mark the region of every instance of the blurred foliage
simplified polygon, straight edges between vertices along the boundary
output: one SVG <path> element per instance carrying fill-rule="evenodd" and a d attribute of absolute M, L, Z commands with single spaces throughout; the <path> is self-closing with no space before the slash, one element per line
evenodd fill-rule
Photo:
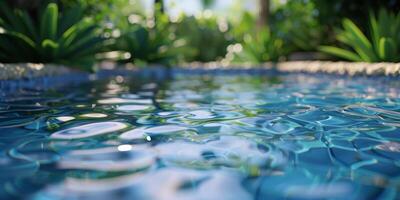
<path fill-rule="evenodd" d="M 235 38 L 236 42 L 242 42 L 245 35 L 249 33 L 249 31 L 256 31 L 255 28 L 256 19 L 254 15 L 251 13 L 247 11 L 245 12 L 243 12 L 239 18 L 230 22 L 231 23 L 231 27 L 229 31 L 234 38 Z"/>
<path fill-rule="evenodd" d="M 215 0 L 201 0 L 201 1 L 203 8 L 204 9 L 208 9 L 212 7 L 215 3 Z"/>
<path fill-rule="evenodd" d="M 94 20 L 94 22 L 99 24 L 105 28 L 111 29 L 120 28 L 124 28 L 128 25 L 126 20 L 129 15 L 134 14 L 138 15 L 145 16 L 144 7 L 141 0 L 59 0 L 62 7 L 68 8 L 70 7 L 74 7 L 78 5 L 84 8 L 84 12 L 85 16 L 89 17 Z"/>
<path fill-rule="evenodd" d="M 368 15 L 369 10 L 378 11 L 381 7 L 389 11 L 396 12 L 400 12 L 400 1 L 396 0 L 333 0 L 307 0 L 313 2 L 318 13 L 320 23 L 326 26 L 331 30 L 335 27 L 340 26 L 342 19 L 347 18 L 351 19 L 358 24 L 363 28 L 367 29 L 368 25 L 366 18 Z"/>
<path fill-rule="evenodd" d="M 117 39 L 113 49 L 117 51 L 127 52 L 130 54 L 120 54 L 131 57 L 127 58 L 120 56 L 120 62 L 131 62 L 144 64 L 147 63 L 157 63 L 167 65 L 171 65 L 183 62 L 189 62 L 196 61 L 207 62 L 221 59 L 225 56 L 227 47 L 231 41 L 227 31 L 228 27 L 227 22 L 221 22 L 214 16 L 202 16 L 198 17 L 182 15 L 173 22 L 167 15 L 157 10 L 156 17 L 151 17 L 133 14 L 128 17 L 128 24 L 122 27 L 122 35 Z"/>
<path fill-rule="evenodd" d="M 14 62 L 57 63 L 66 64 L 73 66 L 79 66 L 82 68 L 90 68 L 95 61 L 94 56 L 98 51 L 104 40 L 97 31 L 97 27 L 92 21 L 83 19 L 83 9 L 79 6 L 67 9 L 62 13 L 60 13 L 57 4 L 50 3 L 39 13 L 43 13 L 36 19 L 32 18 L 25 10 L 15 9 L 10 8 L 6 2 L 0 1 L 0 26 L 2 30 L 0 34 L 0 61 L 5 63 Z"/>
<path fill-rule="evenodd" d="M 90 16 L 98 22 L 102 20 L 107 17 L 105 16 L 116 15 L 112 13 L 108 13 L 121 1 L 115 0 L 58 0 L 59 4 L 64 8 L 69 8 L 74 7 L 78 5 L 84 8 L 84 12 L 86 16 Z M 122 2 L 127 3 L 127 0 Z"/>
<path fill-rule="evenodd" d="M 280 60 L 284 56 L 288 53 L 286 46 L 285 48 L 284 40 L 276 36 L 276 34 L 267 28 L 264 28 L 255 32 L 244 34 L 243 40 L 241 44 L 237 44 L 230 46 L 228 56 L 232 56 L 232 62 L 237 63 L 259 63 L 271 61 L 275 62 Z"/>
<path fill-rule="evenodd" d="M 216 0 L 200 0 L 203 11 L 195 16 L 182 15 L 178 17 L 166 15 L 159 4 L 155 6 L 154 13 L 146 12 L 142 0 L 0 0 L 0 62 L 40 62 L 69 63 L 73 62 L 75 66 L 93 62 L 97 59 L 108 59 L 125 63 L 130 62 L 141 65 L 156 63 L 167 65 L 198 61 L 203 62 L 217 61 L 246 62 L 258 63 L 268 61 L 284 60 L 292 53 L 300 51 L 317 51 L 321 45 L 334 45 L 337 41 L 343 48 L 323 46 L 320 50 L 349 60 L 376 61 L 395 61 L 399 50 L 397 16 L 379 13 L 377 18 L 371 15 L 370 20 L 365 20 L 369 9 L 375 10 L 380 7 L 398 13 L 400 9 L 400 2 L 393 0 L 339 0 L 335 1 L 323 0 L 270 0 L 271 4 L 269 23 L 263 28 L 256 27 L 258 15 L 243 9 L 241 0 L 234 0 L 235 4 L 227 20 L 218 17 L 209 10 L 215 4 Z M 344 30 L 340 31 L 337 36 L 333 33 L 344 17 L 350 18 L 343 21 Z M 104 54 L 98 52 L 109 52 Z"/>
<path fill-rule="evenodd" d="M 193 54 L 193 49 L 187 45 L 184 39 L 177 39 L 174 31 L 172 31 L 172 27 L 167 14 L 162 13 L 159 8 L 156 14 L 153 18 L 148 18 L 145 20 L 137 20 L 138 24 L 130 24 L 126 29 L 124 33 L 122 33 L 120 37 L 116 38 L 115 43 L 113 46 L 113 50 L 119 51 L 122 55 L 118 60 L 125 63 L 130 62 L 140 65 L 144 65 L 150 63 L 162 64 L 168 66 L 176 64 L 186 56 Z"/>
<path fill-rule="evenodd" d="M 371 11 L 369 22 L 369 34 L 365 34 L 356 24 L 349 19 L 345 19 L 343 22 L 343 30 L 340 31 L 337 36 L 338 41 L 351 48 L 342 48 L 331 46 L 322 46 L 320 50 L 338 57 L 353 61 L 378 62 L 384 61 L 391 62 L 400 62 L 400 56 L 399 52 L 400 48 L 400 14 L 395 14 L 383 9 L 379 11 L 377 18 Z"/>
<path fill-rule="evenodd" d="M 272 31 L 277 32 L 278 36 L 283 38 L 289 46 L 286 47 L 293 51 L 295 50 L 300 51 L 315 51 L 318 47 L 322 43 L 327 40 L 326 36 L 323 37 L 323 27 L 319 24 L 318 17 L 318 13 L 315 7 L 314 3 L 308 1 L 300 0 L 292 0 L 277 6 L 276 7 L 271 14 L 270 25 Z"/>
<path fill-rule="evenodd" d="M 187 43 L 194 51 L 192 55 L 186 55 L 185 61 L 189 62 L 193 61 L 208 62 L 222 59 L 225 56 L 227 47 L 231 43 L 232 38 L 228 35 L 228 23 L 225 21 L 220 21 L 214 16 L 202 16 L 197 18 L 193 16 L 189 16 L 183 15 L 175 25 L 176 33 L 177 37 L 184 39 Z"/>
<path fill-rule="evenodd" d="M 236 42 L 241 43 L 242 48 L 235 48 L 231 47 L 231 51 L 226 57 L 234 62 L 243 62 L 258 63 L 268 61 L 273 61 L 284 60 L 290 54 L 297 51 L 317 51 L 319 46 L 327 38 L 323 36 L 323 28 L 319 23 L 314 3 L 302 0 L 294 0 L 283 3 L 275 0 L 271 11 L 269 23 L 266 28 L 260 29 L 256 27 L 257 16 L 253 15 L 248 12 L 243 12 L 241 19 L 233 22 L 230 32 L 234 37 Z M 235 52 L 241 50 L 241 52 Z"/>

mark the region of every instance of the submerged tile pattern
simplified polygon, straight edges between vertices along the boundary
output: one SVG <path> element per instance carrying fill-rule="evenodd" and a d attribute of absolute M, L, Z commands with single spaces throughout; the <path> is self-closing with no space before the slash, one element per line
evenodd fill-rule
<path fill-rule="evenodd" d="M 295 74 L 275 77 L 253 76 L 179 76 L 174 79 L 157 83 L 150 80 L 126 79 L 119 77 L 111 80 L 94 82 L 81 87 L 45 92 L 28 90 L 2 98 L 0 106 L 0 199 L 26 198 L 31 199 L 229 199 L 235 200 L 258 199 L 399 199 L 400 177 L 400 81 L 389 81 L 384 84 L 373 80 L 320 77 Z"/>

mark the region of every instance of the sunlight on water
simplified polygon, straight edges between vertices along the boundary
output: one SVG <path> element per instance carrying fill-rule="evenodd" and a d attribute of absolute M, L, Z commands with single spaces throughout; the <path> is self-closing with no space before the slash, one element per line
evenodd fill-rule
<path fill-rule="evenodd" d="M 400 81 L 393 80 L 382 83 L 375 80 L 359 78 L 352 79 L 303 75 L 296 74 L 273 77 L 259 76 L 178 76 L 173 79 L 164 81 L 142 80 L 125 78 L 123 82 L 112 80 L 102 80 L 76 87 L 44 92 L 27 90 L 8 96 L 0 102 L 0 199 L 26 198 L 34 199 L 220 199 L 399 199 L 400 182 Z"/>

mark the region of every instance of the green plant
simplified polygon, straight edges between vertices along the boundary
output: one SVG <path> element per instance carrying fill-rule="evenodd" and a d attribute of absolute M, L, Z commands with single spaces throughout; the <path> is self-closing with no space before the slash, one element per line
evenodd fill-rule
<path fill-rule="evenodd" d="M 244 11 L 241 15 L 237 16 L 235 14 L 235 18 L 230 19 L 231 29 L 230 27 L 229 32 L 233 37 L 236 43 L 237 42 L 242 42 L 245 35 L 249 33 L 249 30 L 252 30 L 256 28 L 255 26 L 256 22 L 256 18 L 253 14 L 248 11 Z"/>
<path fill-rule="evenodd" d="M 19 62 L 52 63 L 57 63 L 89 69 L 95 61 L 94 56 L 104 40 L 97 31 L 97 26 L 83 19 L 81 6 L 68 9 L 60 13 L 57 4 L 51 3 L 46 6 L 39 18 L 33 18 L 24 10 L 10 8 L 6 2 L 0 1 L 0 26 L 1 30 L 0 37 L 0 62 L 12 63 Z"/>
<path fill-rule="evenodd" d="M 251 34 L 246 34 L 243 39 L 241 46 L 231 46 L 230 50 L 229 54 L 233 55 L 233 62 L 239 62 L 260 63 L 268 61 L 276 61 L 280 60 L 284 56 L 286 56 L 288 52 L 284 45 L 284 41 L 278 37 L 272 32 L 267 28 L 263 28 L 256 32 Z"/>
<path fill-rule="evenodd" d="M 314 4 L 317 11 L 320 24 L 327 26 L 329 30 L 332 30 L 332 27 L 340 26 L 343 18 L 348 18 L 365 29 L 368 25 L 368 20 L 365 20 L 365 16 L 368 15 L 370 10 L 376 11 L 380 8 L 383 8 L 389 11 L 396 12 L 400 11 L 400 1 L 392 0 L 333 0 L 307 0 Z"/>
<path fill-rule="evenodd" d="M 168 17 L 164 14 L 157 11 L 156 22 L 152 19 L 148 19 L 139 24 L 130 25 L 124 33 L 118 38 L 117 38 L 113 49 L 122 53 L 120 57 L 119 61 L 124 63 L 131 62 L 140 65 L 151 63 L 170 65 L 178 63 L 184 55 L 191 52 L 191 49 L 186 44 L 184 39 L 177 39 L 175 33 L 171 30 L 171 26 Z"/>
<path fill-rule="evenodd" d="M 227 46 L 232 42 L 228 34 L 228 23 L 221 21 L 219 22 L 217 18 L 213 16 L 206 17 L 204 16 L 196 18 L 192 16 L 182 16 L 180 20 L 175 24 L 177 37 L 182 38 L 186 40 L 188 46 L 192 47 L 194 53 L 189 55 L 185 58 L 185 61 L 195 61 L 208 62 L 218 60 L 224 57 L 226 53 Z"/>
<path fill-rule="evenodd" d="M 177 62 L 178 56 L 182 46 L 177 42 L 172 39 L 167 35 L 161 33 L 153 28 L 150 28 L 142 26 L 138 26 L 133 30 L 128 32 L 121 36 L 118 40 L 118 45 L 117 49 L 121 51 L 125 52 L 124 57 L 119 60 L 122 62 L 130 62 L 135 63 L 139 65 L 143 64 L 150 63 L 164 64 L 169 65 Z"/>
<path fill-rule="evenodd" d="M 369 19 L 370 24 L 368 37 L 363 33 L 361 29 L 357 27 L 355 23 L 348 19 L 343 20 L 343 30 L 341 30 L 337 36 L 337 40 L 351 48 L 352 49 L 329 46 L 324 46 L 320 47 L 321 51 L 338 57 L 353 61 L 376 62 L 386 61 L 391 62 L 396 62 L 400 61 L 400 56 L 399 52 L 400 48 L 400 14 L 394 14 L 382 9 L 379 11 L 378 18 L 371 12 Z"/>
<path fill-rule="evenodd" d="M 313 2 L 301 0 L 292 0 L 284 3 L 276 3 L 275 8 L 271 13 L 270 20 L 270 29 L 285 40 L 288 46 L 286 48 L 293 49 L 290 51 L 313 51 L 317 50 L 318 46 L 328 38 L 323 37 L 323 27 L 319 24 L 318 17 L 318 13 Z"/>

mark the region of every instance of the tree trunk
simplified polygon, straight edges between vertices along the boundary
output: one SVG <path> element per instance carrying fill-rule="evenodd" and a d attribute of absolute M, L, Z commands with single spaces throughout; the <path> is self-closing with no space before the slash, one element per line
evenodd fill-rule
<path fill-rule="evenodd" d="M 263 27 L 268 26 L 268 23 L 270 11 L 270 0 L 259 0 L 259 8 L 260 6 L 259 13 L 259 17 L 257 23 L 257 24 L 259 28 Z"/>

